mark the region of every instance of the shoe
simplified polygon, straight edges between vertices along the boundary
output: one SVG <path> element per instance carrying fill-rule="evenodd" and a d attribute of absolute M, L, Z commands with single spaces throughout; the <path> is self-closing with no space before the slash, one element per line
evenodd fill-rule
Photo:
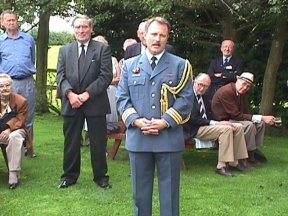
<path fill-rule="evenodd" d="M 68 187 L 73 185 L 76 184 L 76 181 L 62 180 L 62 181 L 58 186 L 58 188 L 65 189 L 63 188 L 68 188 Z"/>
<path fill-rule="evenodd" d="M 112 185 L 109 184 L 109 176 L 108 178 L 106 177 L 105 177 L 101 179 L 97 181 L 96 180 L 96 184 L 100 187 L 104 189 L 108 189 L 112 188 Z"/>
<path fill-rule="evenodd" d="M 228 165 L 228 169 L 230 170 L 234 170 L 242 172 L 248 172 L 252 170 L 247 166 L 241 165 L 242 164 L 237 164 L 237 166 L 234 166 Z"/>
<path fill-rule="evenodd" d="M 233 177 L 233 174 L 230 172 L 229 171 L 226 167 L 223 167 L 219 169 L 217 168 L 215 171 L 217 174 L 229 177 Z"/>
<path fill-rule="evenodd" d="M 19 184 L 19 182 L 15 183 L 9 184 L 9 189 L 11 189 L 12 190 L 17 188 Z"/>
<path fill-rule="evenodd" d="M 263 153 L 257 149 L 256 149 L 254 153 L 254 156 L 255 160 L 259 161 L 261 163 L 267 163 L 267 159 Z"/>

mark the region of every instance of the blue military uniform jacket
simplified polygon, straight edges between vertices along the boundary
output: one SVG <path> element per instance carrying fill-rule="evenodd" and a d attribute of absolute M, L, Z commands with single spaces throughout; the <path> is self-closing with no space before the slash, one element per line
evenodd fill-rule
<path fill-rule="evenodd" d="M 116 97 L 118 109 L 127 127 L 126 145 L 126 149 L 130 151 L 141 152 L 174 152 L 184 150 L 184 139 L 182 127 L 180 124 L 180 119 L 184 119 L 188 116 L 192 109 L 193 90 L 192 89 L 192 81 L 190 78 L 182 89 L 175 98 L 171 94 L 169 97 L 169 110 L 162 114 L 160 106 L 161 90 L 162 83 L 166 83 L 170 86 L 177 86 L 183 74 L 185 66 L 185 60 L 169 53 L 165 51 L 158 63 L 153 72 L 146 54 L 140 55 L 125 61 L 121 79 L 118 86 Z M 169 124 L 169 128 L 164 129 L 158 136 L 147 135 L 143 135 L 140 129 L 132 125 L 135 120 L 143 117 L 150 119 L 154 118 L 157 119 L 162 118 Z"/>

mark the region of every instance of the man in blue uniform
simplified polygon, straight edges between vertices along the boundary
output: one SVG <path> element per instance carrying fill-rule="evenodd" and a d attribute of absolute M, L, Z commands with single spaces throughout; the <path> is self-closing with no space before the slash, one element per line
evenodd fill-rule
<path fill-rule="evenodd" d="M 152 215 L 152 200 L 155 166 L 157 167 L 157 172 L 159 185 L 160 207 L 161 216 L 175 216 L 179 215 L 180 162 L 184 145 L 184 138 L 181 124 L 187 119 L 192 108 L 193 94 L 191 78 L 192 74 L 191 66 L 188 61 L 171 54 L 164 50 L 169 36 L 170 25 L 164 18 L 158 17 L 154 17 L 147 21 L 145 39 L 147 46 L 145 53 L 125 61 L 121 78 L 116 94 L 118 109 L 127 128 L 126 148 L 129 152 L 131 166 L 133 187 L 134 211 L 137 216 Z"/>

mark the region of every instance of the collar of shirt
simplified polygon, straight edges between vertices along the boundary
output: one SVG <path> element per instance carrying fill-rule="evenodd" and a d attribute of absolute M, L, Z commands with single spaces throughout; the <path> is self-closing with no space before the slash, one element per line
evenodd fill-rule
<path fill-rule="evenodd" d="M 5 33 L 1 35 L 1 39 L 4 40 L 8 39 L 6 38 L 17 39 L 21 37 L 24 38 L 26 37 L 25 33 L 24 33 L 20 31 L 18 31 L 18 34 L 16 38 L 13 38 L 9 37 L 9 36 L 6 31 Z"/>
<path fill-rule="evenodd" d="M 81 53 L 81 49 L 83 49 L 81 47 L 82 43 L 81 43 L 78 41 L 77 41 L 79 53 L 78 54 L 79 57 Z M 89 41 L 85 43 L 84 44 L 85 55 L 87 53 L 87 49 L 88 47 Z"/>
<path fill-rule="evenodd" d="M 164 53 L 164 50 L 160 53 L 156 55 L 152 55 L 148 50 L 147 48 L 145 52 L 148 59 L 151 65 L 152 61 L 151 58 L 154 56 L 158 59 L 155 61 L 156 65 L 157 65 L 160 59 Z"/>
<path fill-rule="evenodd" d="M 229 62 L 232 56 L 227 57 L 223 56 L 222 63 L 223 61 L 223 65 L 225 63 L 225 59 L 227 58 L 227 62 Z"/>

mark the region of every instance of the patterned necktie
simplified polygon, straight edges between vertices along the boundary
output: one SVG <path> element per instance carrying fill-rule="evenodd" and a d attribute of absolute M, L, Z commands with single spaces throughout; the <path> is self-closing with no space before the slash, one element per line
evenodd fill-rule
<path fill-rule="evenodd" d="M 83 44 L 81 44 L 81 53 L 78 60 L 78 71 L 81 72 L 82 72 L 84 66 L 85 60 L 85 48 L 84 50 L 85 45 Z"/>
<path fill-rule="evenodd" d="M 205 112 L 205 108 L 202 97 L 201 95 L 197 95 L 197 98 L 198 104 L 200 108 L 200 114 L 202 118 L 207 119 L 207 116 Z"/>
<path fill-rule="evenodd" d="M 228 63 L 228 58 L 225 58 L 224 61 L 224 65 L 227 65 Z"/>
<path fill-rule="evenodd" d="M 152 63 L 151 64 L 151 66 L 152 69 L 153 71 L 156 66 L 156 61 L 157 59 L 154 55 L 151 59 Z"/>

